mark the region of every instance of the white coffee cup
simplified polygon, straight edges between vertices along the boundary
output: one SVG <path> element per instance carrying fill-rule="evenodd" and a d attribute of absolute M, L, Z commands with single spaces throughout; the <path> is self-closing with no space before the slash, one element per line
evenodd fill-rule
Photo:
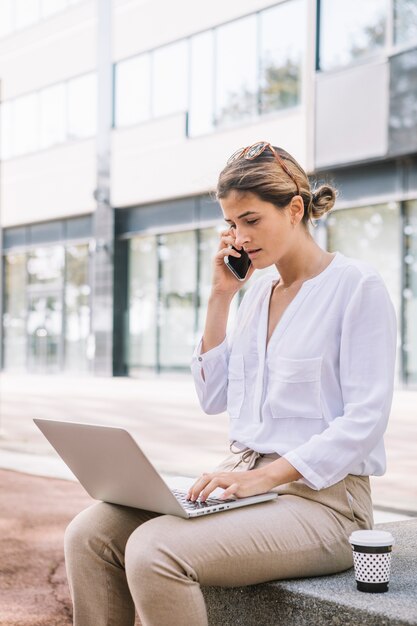
<path fill-rule="evenodd" d="M 377 593 L 388 591 L 388 587 L 390 576 L 392 549 L 396 539 L 389 532 L 380 530 L 359 530 L 353 532 L 349 538 L 353 552 L 355 576 L 358 590 L 366 592 Z"/>

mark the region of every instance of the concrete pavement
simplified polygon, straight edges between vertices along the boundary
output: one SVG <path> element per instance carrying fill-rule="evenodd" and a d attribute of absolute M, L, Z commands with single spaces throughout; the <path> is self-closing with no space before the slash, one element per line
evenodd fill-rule
<path fill-rule="evenodd" d="M 167 475 L 195 476 L 210 469 L 223 459 L 228 450 L 227 414 L 207 416 L 200 409 L 191 376 L 187 374 L 151 375 L 142 379 L 20 375 L 2 373 L 0 377 L 0 467 L 25 471 L 36 474 L 70 478 L 72 475 L 31 420 L 35 417 L 122 426 L 132 432 L 145 452 L 160 472 Z M 383 477 L 371 478 L 375 508 L 394 512 L 378 518 L 378 522 L 401 518 L 401 513 L 417 516 L 417 457 L 415 453 L 417 438 L 417 392 L 396 389 L 389 425 L 385 438 L 388 462 L 387 472 Z"/>

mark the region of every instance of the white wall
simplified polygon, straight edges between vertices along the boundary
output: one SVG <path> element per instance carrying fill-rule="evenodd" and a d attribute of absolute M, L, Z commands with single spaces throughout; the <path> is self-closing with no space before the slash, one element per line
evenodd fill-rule
<path fill-rule="evenodd" d="M 386 155 L 388 147 L 389 69 L 388 63 L 384 61 L 355 66 L 341 71 L 325 73 L 317 76 L 316 123 L 316 167 L 325 167 L 340 163 L 348 163 Z"/>
<path fill-rule="evenodd" d="M 93 193 L 95 186 L 95 141 L 92 139 L 65 145 L 36 154 L 18 158 L 2 163 L 2 180 L 0 188 L 1 223 L 3 228 L 11 226 L 50 220 L 88 213 L 94 210 L 95 204 Z"/>
<path fill-rule="evenodd" d="M 112 138 L 112 188 L 111 201 L 114 206 L 119 207 L 202 193 L 214 190 L 219 172 L 223 168 L 228 157 L 238 148 L 263 139 L 284 147 L 302 164 L 306 162 L 307 155 L 306 134 L 306 117 L 302 109 L 296 109 L 273 116 L 258 123 L 193 139 L 186 139 L 184 132 L 185 120 L 183 115 L 171 116 L 131 128 L 114 130 Z"/>

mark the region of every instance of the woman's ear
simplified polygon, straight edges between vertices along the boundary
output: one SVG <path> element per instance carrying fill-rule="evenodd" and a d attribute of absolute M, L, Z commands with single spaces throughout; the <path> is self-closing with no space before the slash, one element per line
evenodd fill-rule
<path fill-rule="evenodd" d="M 302 219 L 304 215 L 304 203 L 302 198 L 300 195 L 296 195 L 291 199 L 290 206 L 290 217 L 291 223 L 298 224 Z"/>

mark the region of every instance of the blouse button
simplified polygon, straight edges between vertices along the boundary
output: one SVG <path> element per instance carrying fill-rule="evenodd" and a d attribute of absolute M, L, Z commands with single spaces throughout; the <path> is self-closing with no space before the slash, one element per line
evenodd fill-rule
<path fill-rule="evenodd" d="M 200 362 L 203 360 L 201 356 L 199 356 L 198 359 Z"/>

